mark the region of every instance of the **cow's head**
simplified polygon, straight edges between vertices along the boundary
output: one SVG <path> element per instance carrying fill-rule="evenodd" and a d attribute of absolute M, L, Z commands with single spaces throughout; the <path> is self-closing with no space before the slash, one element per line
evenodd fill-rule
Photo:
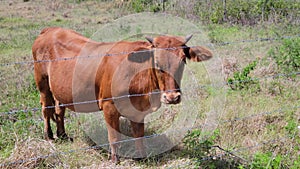
<path fill-rule="evenodd" d="M 189 47 L 185 44 L 192 38 L 192 34 L 184 38 L 172 36 L 159 36 L 155 38 L 147 37 L 146 38 L 151 44 L 151 54 L 146 56 L 149 56 L 144 60 L 148 60 L 148 58 L 152 58 L 153 66 L 158 85 L 161 92 L 161 102 L 167 104 L 176 104 L 180 103 L 181 99 L 181 94 L 180 85 L 185 64 L 187 59 L 196 62 L 204 61 L 210 59 L 212 55 L 211 51 L 205 48 L 200 46 Z M 139 55 L 135 57 L 140 57 Z"/>

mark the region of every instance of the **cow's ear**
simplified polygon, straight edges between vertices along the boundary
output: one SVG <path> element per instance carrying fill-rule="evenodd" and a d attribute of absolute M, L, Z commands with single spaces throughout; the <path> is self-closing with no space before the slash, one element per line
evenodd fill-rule
<path fill-rule="evenodd" d="M 208 49 L 204 47 L 200 46 L 196 46 L 194 47 L 190 47 L 188 51 L 186 53 L 187 58 L 191 60 L 192 61 L 197 62 L 206 61 L 204 60 L 209 60 L 213 56 L 211 51 Z"/>
<path fill-rule="evenodd" d="M 153 50 L 149 50 L 148 48 L 139 48 L 133 51 L 134 52 L 129 53 L 128 58 L 129 61 L 137 63 L 143 63 L 149 60 L 153 56 L 154 52 Z"/>

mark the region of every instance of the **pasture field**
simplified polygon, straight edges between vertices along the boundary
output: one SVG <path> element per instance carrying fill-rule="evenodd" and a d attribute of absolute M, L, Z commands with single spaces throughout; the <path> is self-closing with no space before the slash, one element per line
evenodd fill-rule
<path fill-rule="evenodd" d="M 145 9 L 140 5 L 147 1 L 140 0 L 125 2 L 117 0 L 113 1 L 97 0 L 80 0 L 30 1 L 5 0 L 0 2 L 0 131 L 0 168 L 155 168 L 300 168 L 300 70 L 300 1 L 294 2 L 293 22 L 287 19 L 279 22 L 263 21 L 253 24 L 200 22 L 198 18 L 187 14 L 188 10 L 183 11 L 184 4 L 180 3 L 178 9 L 167 2 L 165 12 L 182 17 L 198 26 L 202 33 L 207 35 L 209 42 L 203 45 L 211 49 L 214 55 L 214 60 L 200 66 L 189 62 L 186 67 L 197 79 L 197 85 L 190 89 L 199 101 L 199 105 L 194 106 L 192 111 L 197 113 L 194 126 L 187 132 L 182 142 L 171 150 L 159 155 L 150 157 L 140 161 L 122 158 L 120 164 L 116 165 L 109 162 L 107 150 L 97 147 L 90 147 L 95 145 L 86 134 L 82 128 L 82 119 L 79 113 L 66 112 L 66 130 L 69 135 L 74 138 L 74 142 L 58 140 L 51 142 L 43 141 L 43 123 L 38 93 L 33 77 L 33 68 L 31 52 L 32 43 L 44 27 L 57 26 L 73 29 L 87 37 L 91 37 L 101 27 L 123 16 L 144 10 L 161 12 L 161 6 L 149 5 Z M 159 121 L 148 128 L 147 135 L 158 134 L 176 116 L 174 112 L 169 112 L 159 117 Z M 206 72 L 213 72 L 220 77 L 212 76 Z"/>

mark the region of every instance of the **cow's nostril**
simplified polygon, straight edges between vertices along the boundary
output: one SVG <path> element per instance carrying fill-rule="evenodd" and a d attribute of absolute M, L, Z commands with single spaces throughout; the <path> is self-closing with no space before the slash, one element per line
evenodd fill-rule
<path fill-rule="evenodd" d="M 174 99 L 174 101 L 176 101 L 180 100 L 180 95 L 177 95 Z"/>
<path fill-rule="evenodd" d="M 166 99 L 167 99 L 167 95 L 165 94 L 163 94 L 163 98 Z"/>

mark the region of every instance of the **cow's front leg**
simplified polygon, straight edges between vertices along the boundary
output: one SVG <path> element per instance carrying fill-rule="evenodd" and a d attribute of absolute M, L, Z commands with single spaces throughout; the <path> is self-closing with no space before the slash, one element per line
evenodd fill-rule
<path fill-rule="evenodd" d="M 138 138 L 135 141 L 136 153 L 134 157 L 136 159 L 141 159 L 147 156 L 145 152 L 145 148 L 143 143 L 144 129 L 144 121 L 139 122 L 131 121 L 132 133 L 134 138 Z"/>
<path fill-rule="evenodd" d="M 108 132 L 108 137 L 110 145 L 111 151 L 111 159 L 114 163 L 118 163 L 119 162 L 119 158 L 117 153 L 118 149 L 119 146 L 117 142 L 120 140 L 119 120 L 120 115 L 116 108 L 115 108 L 114 104 L 108 101 L 108 102 L 103 103 L 103 110 L 107 128 Z"/>

